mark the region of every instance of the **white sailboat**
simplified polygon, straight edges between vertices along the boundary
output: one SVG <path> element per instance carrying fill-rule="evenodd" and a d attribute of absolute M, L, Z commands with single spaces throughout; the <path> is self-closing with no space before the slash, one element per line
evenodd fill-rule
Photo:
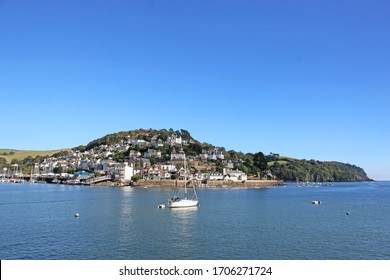
<path fill-rule="evenodd" d="M 184 179 L 184 188 L 181 192 L 177 193 L 173 198 L 168 199 L 168 207 L 171 208 L 185 208 L 194 207 L 198 206 L 199 203 L 195 188 L 192 184 L 192 186 L 191 191 L 188 190 L 187 183 L 187 174 L 186 161 L 184 157 L 184 168 L 185 172 Z"/>

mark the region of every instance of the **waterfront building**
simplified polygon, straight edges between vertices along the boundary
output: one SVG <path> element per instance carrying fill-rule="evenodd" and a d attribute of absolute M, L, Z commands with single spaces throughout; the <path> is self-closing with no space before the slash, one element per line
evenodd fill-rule
<path fill-rule="evenodd" d="M 134 174 L 134 168 L 132 164 L 129 165 L 126 161 L 125 163 L 117 163 L 114 168 L 114 175 L 115 181 L 124 182 L 129 182 Z"/>
<path fill-rule="evenodd" d="M 247 174 L 246 174 L 242 171 L 238 170 L 234 170 L 226 169 L 224 167 L 223 172 L 223 179 L 227 181 L 247 181 Z"/>
<path fill-rule="evenodd" d="M 223 180 L 224 179 L 224 175 L 220 173 L 212 173 L 208 174 L 208 175 L 207 179 L 211 181 L 219 180 Z"/>

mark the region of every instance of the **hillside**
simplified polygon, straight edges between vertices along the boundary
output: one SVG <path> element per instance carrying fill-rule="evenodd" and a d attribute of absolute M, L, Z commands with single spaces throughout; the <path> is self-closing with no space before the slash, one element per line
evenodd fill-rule
<path fill-rule="evenodd" d="M 273 178 L 286 181 L 364 181 L 371 180 L 362 168 L 347 163 L 335 162 L 323 162 L 315 160 L 301 160 L 289 157 L 282 157 L 277 154 L 264 155 L 262 152 L 248 153 L 246 154 L 232 150 L 226 151 L 224 147 L 217 147 L 205 142 L 201 142 L 193 138 L 189 132 L 183 129 L 174 131 L 173 129 L 166 130 L 166 129 L 159 130 L 151 129 L 147 130 L 142 129 L 138 130 L 110 134 L 90 142 L 84 148 L 88 150 L 98 147 L 100 145 L 110 145 L 127 138 L 128 139 L 141 139 L 147 141 L 157 141 L 166 142 L 172 134 L 180 135 L 186 143 L 183 147 L 184 152 L 190 157 L 196 158 L 200 156 L 205 152 L 210 154 L 210 150 L 217 150 L 223 154 L 223 160 L 207 160 L 208 163 L 213 165 L 213 171 L 222 172 L 228 162 L 233 164 L 235 168 L 244 172 L 250 176 L 257 176 L 259 175 L 263 178 Z M 168 158 L 171 151 L 169 147 L 162 147 L 158 149 L 162 152 L 162 158 Z M 150 147 L 141 147 L 134 145 L 129 148 L 142 152 L 144 152 Z"/>
<path fill-rule="evenodd" d="M 350 164 L 338 162 L 324 162 L 313 160 L 303 160 L 281 157 L 273 161 L 268 162 L 269 168 L 272 174 L 273 174 L 278 178 L 288 181 L 305 181 L 313 182 L 317 181 L 321 182 L 328 181 L 367 181 L 371 180 L 362 168 Z"/>
<path fill-rule="evenodd" d="M 47 157 L 64 150 L 69 150 L 71 149 L 55 150 L 24 150 L 4 149 L 0 149 L 0 158 L 5 158 L 7 162 L 11 163 L 13 159 L 14 160 L 18 160 L 19 161 L 29 157 L 33 158 L 40 157 Z"/>
<path fill-rule="evenodd" d="M 22 168 L 23 172 L 29 173 L 29 170 L 34 163 L 38 162 L 42 159 L 53 156 L 57 153 L 64 151 L 68 151 L 72 149 L 52 150 L 26 150 L 4 149 L 0 149 L 0 168 L 2 169 L 5 167 L 10 168 L 12 164 L 18 164 Z"/>
<path fill-rule="evenodd" d="M 168 129 L 139 129 L 135 130 L 113 133 L 92 141 L 87 144 L 70 149 L 51 151 L 34 151 L 0 150 L 0 168 L 7 167 L 14 163 L 22 167 L 24 172 L 36 163 L 42 163 L 47 156 L 54 159 L 50 162 L 61 161 L 63 165 L 72 161 L 72 165 L 67 167 L 67 171 L 83 170 L 87 167 L 77 166 L 77 159 L 83 159 L 84 163 L 90 161 L 96 163 L 97 159 L 119 163 L 132 162 L 135 167 L 141 167 L 146 159 L 150 166 L 172 163 L 172 154 L 184 152 L 193 169 L 198 171 L 222 173 L 224 169 L 237 169 L 247 174 L 250 178 L 263 179 L 267 178 L 288 181 L 366 181 L 370 179 L 362 168 L 349 164 L 337 162 L 322 162 L 314 160 L 300 160 L 289 157 L 282 157 L 277 154 L 264 155 L 261 151 L 246 154 L 232 150 L 226 151 L 224 147 L 220 147 L 194 139 L 188 131 L 183 129 L 179 130 Z M 88 165 L 88 171 L 93 172 L 92 165 Z"/>

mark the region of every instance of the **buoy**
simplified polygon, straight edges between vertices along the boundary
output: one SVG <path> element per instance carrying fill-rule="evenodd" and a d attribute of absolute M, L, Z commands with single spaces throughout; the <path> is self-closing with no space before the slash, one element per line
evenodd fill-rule
<path fill-rule="evenodd" d="M 75 216 L 77 219 L 79 217 L 79 213 L 76 213 Z"/>
<path fill-rule="evenodd" d="M 350 215 L 350 212 L 346 212 L 346 215 Z"/>

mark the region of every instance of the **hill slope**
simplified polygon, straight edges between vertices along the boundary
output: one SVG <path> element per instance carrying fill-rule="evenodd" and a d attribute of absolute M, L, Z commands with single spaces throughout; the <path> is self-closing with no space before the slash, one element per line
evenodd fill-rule
<path fill-rule="evenodd" d="M 64 150 L 69 150 L 71 149 L 53 150 L 24 150 L 4 149 L 0 149 L 0 157 L 5 158 L 7 162 L 11 163 L 13 159 L 14 160 L 18 160 L 19 161 L 24 159 L 28 157 L 36 158 L 37 157 L 47 157 Z"/>
<path fill-rule="evenodd" d="M 346 182 L 351 181 L 367 181 L 371 180 L 363 169 L 354 165 L 338 162 L 324 162 L 313 160 L 301 160 L 289 158 L 281 158 L 277 160 L 270 162 L 269 166 L 271 173 L 277 177 L 286 181 L 307 181 L 311 182 L 320 181 L 320 182 L 327 181 L 342 181 Z"/>
<path fill-rule="evenodd" d="M 205 170 L 205 172 L 218 172 L 222 173 L 225 168 L 232 168 L 240 170 L 255 178 L 270 178 L 288 181 L 366 181 L 371 180 L 362 168 L 349 164 L 337 162 L 322 162 L 314 160 L 300 160 L 288 157 L 282 157 L 277 154 L 264 155 L 261 151 L 246 154 L 232 150 L 226 151 L 224 147 L 217 147 L 205 142 L 201 142 L 193 138 L 187 130 L 160 129 L 140 129 L 136 130 L 113 133 L 92 141 L 87 144 L 70 149 L 46 151 L 27 151 L 4 149 L 0 149 L 0 168 L 9 167 L 14 163 L 22 167 L 24 172 L 36 163 L 40 163 L 47 157 L 53 157 L 59 160 L 71 161 L 69 150 L 77 151 L 78 157 L 85 152 L 84 160 L 97 160 L 90 155 L 103 155 L 110 151 L 110 157 L 100 156 L 101 160 L 111 159 L 117 162 L 131 161 L 139 164 L 140 157 L 148 157 L 152 166 L 158 163 L 169 163 L 172 150 L 183 150 L 190 161 L 197 166 L 197 170 Z M 158 152 L 161 156 L 157 157 L 149 156 L 150 150 Z M 83 167 L 73 166 L 75 170 Z"/>

